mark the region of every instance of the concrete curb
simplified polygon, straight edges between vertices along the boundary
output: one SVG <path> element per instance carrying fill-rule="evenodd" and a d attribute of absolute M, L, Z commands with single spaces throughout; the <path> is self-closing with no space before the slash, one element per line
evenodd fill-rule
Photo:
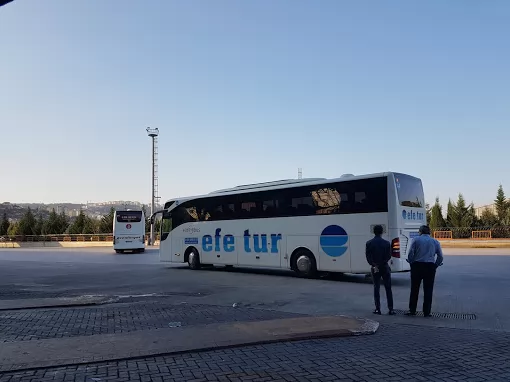
<path fill-rule="evenodd" d="M 115 298 L 103 296 L 81 296 L 77 297 L 48 298 L 32 299 L 2 300 L 0 300 L 0 311 L 30 310 L 33 309 L 56 308 L 97 305 L 117 302 L 119 298 Z"/>
<path fill-rule="evenodd" d="M 372 320 L 351 318 L 343 316 L 330 316 L 328 317 L 310 317 L 248 322 L 224 323 L 138 331 L 129 333 L 112 334 L 5 343 L 0 348 L 0 372 L 25 370 L 30 369 L 63 366 L 146 357 L 212 350 L 278 342 L 375 334 L 380 324 Z"/>

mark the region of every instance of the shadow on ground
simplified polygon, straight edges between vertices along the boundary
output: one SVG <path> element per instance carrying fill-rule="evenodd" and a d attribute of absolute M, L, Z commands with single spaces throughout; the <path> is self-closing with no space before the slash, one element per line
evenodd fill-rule
<path fill-rule="evenodd" d="M 301 278 L 296 273 L 286 270 L 280 270 L 257 268 L 247 268 L 241 267 L 229 268 L 218 266 L 204 266 L 199 272 L 219 272 L 238 274 L 250 274 L 277 277 L 275 276 L 294 278 Z M 366 275 L 355 274 L 337 273 L 322 272 L 314 279 L 319 280 L 339 282 L 346 282 L 360 284 L 372 284 L 372 280 L 370 276 Z M 392 283 L 393 285 L 402 286 L 410 285 L 408 273 L 399 273 L 397 274 L 393 274 Z M 169 267 L 166 269 L 177 270 L 184 272 L 197 272 L 190 269 L 186 266 L 181 267 Z"/>

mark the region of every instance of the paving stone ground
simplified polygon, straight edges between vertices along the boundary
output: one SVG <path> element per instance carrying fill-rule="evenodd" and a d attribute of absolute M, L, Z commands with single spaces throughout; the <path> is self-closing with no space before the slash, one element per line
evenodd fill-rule
<path fill-rule="evenodd" d="M 26 341 L 53 338 L 57 338 L 128 332 L 168 327 L 172 324 L 177 323 L 181 326 L 240 321 L 251 321 L 304 316 L 298 314 L 238 307 L 215 306 L 198 304 L 194 305 L 187 304 L 177 305 L 159 302 L 141 304 L 104 306 L 91 308 L 87 307 L 75 308 L 31 310 L 0 312 L 0 342 Z"/>
<path fill-rule="evenodd" d="M 471 330 L 438 328 L 410 325 L 383 325 L 376 335 L 335 339 L 281 343 L 171 356 L 164 356 L 76 366 L 44 369 L 0 375 L 0 382 L 71 381 L 253 381 L 376 381 L 380 382 L 399 381 L 510 381 L 510 334 Z"/>

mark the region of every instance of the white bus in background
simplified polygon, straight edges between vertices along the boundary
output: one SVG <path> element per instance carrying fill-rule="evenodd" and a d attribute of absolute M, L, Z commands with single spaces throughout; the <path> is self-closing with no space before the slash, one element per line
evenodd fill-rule
<path fill-rule="evenodd" d="M 144 252 L 145 248 L 145 217 L 143 211 L 139 210 L 126 210 L 124 211 L 115 211 L 113 225 L 113 247 L 116 253 L 122 253 L 126 251 L 139 252 Z"/>
<path fill-rule="evenodd" d="M 186 263 L 193 269 L 198 269 L 202 265 L 214 265 L 290 269 L 303 276 L 311 277 L 319 271 L 349 273 L 370 273 L 370 267 L 365 258 L 365 242 L 373 237 L 373 227 L 379 223 L 384 229 L 384 237 L 392 243 L 392 256 L 390 265 L 393 272 L 409 271 L 410 267 L 406 260 L 409 240 L 417 234 L 420 225 L 427 223 L 423 189 L 421 180 L 410 175 L 388 172 L 361 176 L 345 175 L 336 179 L 326 179 L 320 178 L 279 181 L 235 187 L 200 196 L 174 199 L 167 202 L 162 213 L 160 256 L 161 262 Z"/>

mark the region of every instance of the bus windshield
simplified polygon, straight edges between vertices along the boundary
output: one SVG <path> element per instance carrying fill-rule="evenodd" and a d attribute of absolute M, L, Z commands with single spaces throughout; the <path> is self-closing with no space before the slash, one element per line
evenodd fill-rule
<path fill-rule="evenodd" d="M 422 183 L 420 179 L 406 175 L 400 174 L 395 174 L 395 180 L 399 202 L 401 206 L 420 208 L 424 208 L 425 204 L 424 199 L 424 195 Z"/>
<path fill-rule="evenodd" d="M 118 211 L 117 214 L 117 222 L 121 223 L 140 222 L 141 222 L 142 218 L 142 211 Z"/>

